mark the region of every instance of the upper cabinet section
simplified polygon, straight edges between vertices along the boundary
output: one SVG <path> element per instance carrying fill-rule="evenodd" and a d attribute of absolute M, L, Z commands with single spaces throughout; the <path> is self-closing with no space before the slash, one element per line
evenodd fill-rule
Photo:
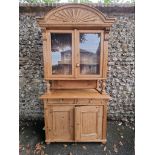
<path fill-rule="evenodd" d="M 110 28 L 115 20 L 114 18 L 108 18 L 101 12 L 96 9 L 86 5 L 80 4 L 69 4 L 53 9 L 42 18 L 38 19 L 38 23 L 42 30 L 43 42 L 44 66 L 44 76 L 46 80 L 74 80 L 83 79 L 87 80 L 106 79 L 107 66 L 108 46 L 108 36 Z"/>

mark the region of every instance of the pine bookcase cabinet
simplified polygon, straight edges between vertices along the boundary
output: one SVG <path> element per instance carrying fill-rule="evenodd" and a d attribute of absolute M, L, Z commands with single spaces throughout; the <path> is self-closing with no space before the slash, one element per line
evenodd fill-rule
<path fill-rule="evenodd" d="M 55 142 L 99 142 L 106 143 L 106 131 L 107 109 L 107 104 L 110 98 L 105 91 L 107 73 L 108 45 L 108 39 L 110 28 L 116 19 L 112 18 L 109 18 L 95 8 L 81 4 L 69 4 L 67 5 L 63 5 L 51 10 L 42 18 L 37 19 L 39 25 L 42 31 L 44 67 L 44 76 L 47 86 L 47 91 L 40 97 L 43 101 L 44 105 L 44 112 L 46 143 Z"/>

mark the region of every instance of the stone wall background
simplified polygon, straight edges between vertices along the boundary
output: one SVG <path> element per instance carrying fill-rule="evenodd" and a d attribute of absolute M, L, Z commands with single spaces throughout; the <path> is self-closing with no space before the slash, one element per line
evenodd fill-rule
<path fill-rule="evenodd" d="M 93 5 L 105 14 L 109 16 L 117 17 L 117 19 L 110 32 L 109 45 L 109 58 L 108 63 L 109 67 L 108 74 L 106 90 L 108 94 L 112 97 L 112 99 L 109 104 L 108 115 L 108 119 L 117 120 L 134 123 L 135 105 L 135 88 L 134 81 L 135 73 L 134 69 L 135 55 L 135 50 L 134 46 L 135 40 L 135 21 L 134 6 L 110 6 L 106 7 L 102 6 L 97 6 Z M 45 87 L 43 77 L 43 65 L 42 42 L 42 38 L 41 31 L 37 24 L 36 19 L 38 16 L 42 16 L 51 9 L 56 6 L 46 6 L 20 5 L 19 24 L 19 76 L 19 109 L 20 119 L 29 119 L 27 120 L 42 119 L 43 117 L 43 105 L 39 98 L 43 93 L 45 91 Z"/>

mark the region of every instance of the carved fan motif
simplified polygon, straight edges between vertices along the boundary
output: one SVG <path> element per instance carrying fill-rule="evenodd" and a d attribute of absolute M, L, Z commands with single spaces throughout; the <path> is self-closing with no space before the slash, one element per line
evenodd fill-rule
<path fill-rule="evenodd" d="M 84 9 L 76 8 L 67 8 L 69 9 L 64 9 L 60 11 L 55 12 L 48 20 L 50 23 L 58 22 L 59 23 L 68 23 L 66 24 L 70 23 L 74 24 L 79 23 L 85 23 L 94 22 L 96 23 L 101 22 L 101 19 L 98 17 L 93 13 L 85 9 L 84 11 Z"/>

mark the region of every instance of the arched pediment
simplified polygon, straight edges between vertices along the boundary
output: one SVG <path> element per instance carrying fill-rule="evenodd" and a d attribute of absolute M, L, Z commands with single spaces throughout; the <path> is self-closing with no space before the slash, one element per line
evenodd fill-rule
<path fill-rule="evenodd" d="M 39 25 L 42 27 L 47 27 L 60 26 L 58 27 L 67 26 L 80 26 L 84 25 L 93 26 L 97 26 L 97 25 L 101 27 L 111 26 L 112 24 L 115 20 L 114 18 L 108 18 L 101 12 L 95 8 L 91 7 L 87 5 L 81 4 L 67 4 L 69 5 L 64 5 L 51 10 L 46 14 L 44 18 L 38 20 Z"/>

